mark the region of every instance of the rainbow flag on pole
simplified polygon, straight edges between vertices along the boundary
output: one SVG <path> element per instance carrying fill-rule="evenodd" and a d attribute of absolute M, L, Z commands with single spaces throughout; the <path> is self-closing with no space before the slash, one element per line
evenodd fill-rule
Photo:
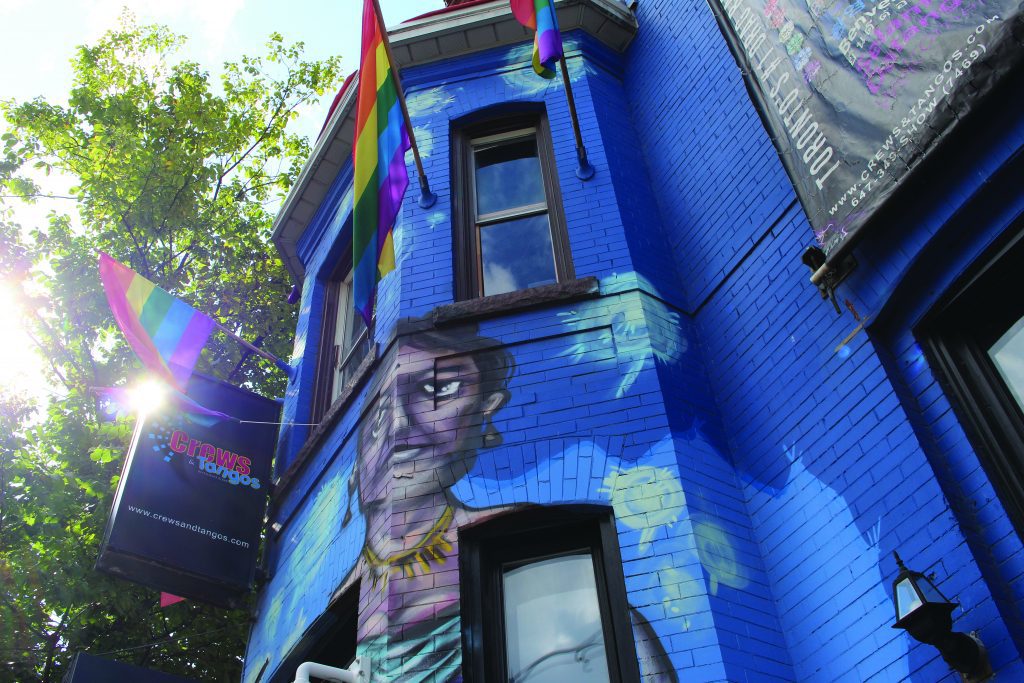
<path fill-rule="evenodd" d="M 100 277 L 115 319 L 131 346 L 144 365 L 182 393 L 201 352 L 216 324 L 212 319 L 176 298 L 104 253 L 100 253 L 99 260 Z"/>
<path fill-rule="evenodd" d="M 355 306 L 369 327 L 372 318 L 377 282 L 395 267 L 392 229 L 409 182 L 404 153 L 411 147 L 396 86 L 396 76 L 387 58 L 382 27 L 378 25 L 372 0 L 364 0 L 361 59 L 358 84 L 355 141 L 353 149 L 354 173 L 353 246 L 353 293 Z"/>
<path fill-rule="evenodd" d="M 555 74 L 555 64 L 563 55 L 562 44 L 554 8 L 554 0 L 510 0 L 511 8 L 514 16 L 522 25 L 535 31 L 533 57 L 532 61 L 535 72 L 545 78 L 553 78 Z"/>

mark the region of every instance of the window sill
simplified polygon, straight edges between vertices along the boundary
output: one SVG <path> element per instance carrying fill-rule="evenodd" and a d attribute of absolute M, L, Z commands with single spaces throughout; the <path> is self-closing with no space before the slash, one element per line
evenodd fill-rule
<path fill-rule="evenodd" d="M 360 363 L 352 377 L 324 415 L 317 426 L 313 428 L 288 469 L 274 482 L 274 498 L 278 497 L 287 489 L 312 455 L 318 451 L 324 439 L 333 429 L 341 417 L 349 407 L 353 399 L 370 374 L 378 359 L 378 348 L 376 343 L 371 343 L 366 355 Z"/>
<path fill-rule="evenodd" d="M 434 325 L 442 326 L 491 317 L 535 308 L 557 303 L 562 303 L 599 296 L 598 279 L 592 276 L 560 283 L 462 301 L 437 307 L 431 312 L 430 317 Z"/>

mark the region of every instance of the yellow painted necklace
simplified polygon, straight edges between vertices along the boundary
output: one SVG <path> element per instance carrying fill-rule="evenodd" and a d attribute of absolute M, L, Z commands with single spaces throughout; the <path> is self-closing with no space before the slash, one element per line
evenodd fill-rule
<path fill-rule="evenodd" d="M 420 542 L 410 548 L 395 552 L 382 559 L 372 550 L 368 544 L 364 547 L 363 556 L 370 567 L 383 574 L 390 568 L 391 571 L 401 571 L 405 577 L 416 576 L 418 566 L 420 574 L 430 573 L 432 563 L 443 564 L 446 560 L 447 554 L 454 547 L 446 537 L 448 529 L 454 517 L 454 513 L 451 507 L 446 506 L 441 516 L 431 527 Z"/>

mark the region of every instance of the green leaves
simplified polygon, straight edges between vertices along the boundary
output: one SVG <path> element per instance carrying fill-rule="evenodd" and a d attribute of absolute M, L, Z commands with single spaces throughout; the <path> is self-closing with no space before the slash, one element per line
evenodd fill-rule
<path fill-rule="evenodd" d="M 16 283 L 54 395 L 45 406 L 35 406 L 16 389 L 0 388 L 0 671 L 11 672 L 5 680 L 57 682 L 74 651 L 101 653 L 202 680 L 238 680 L 247 625 L 246 616 L 188 602 L 160 611 L 157 592 L 96 573 L 93 568 L 133 425 L 132 418 L 110 421 L 101 414 L 93 388 L 120 385 L 140 375 L 140 367 L 113 323 L 96 272 L 96 250 L 103 250 L 250 339 L 264 338 L 264 348 L 286 359 L 290 353 L 295 311 L 284 301 L 291 283 L 269 243 L 273 215 L 266 209 L 286 194 L 309 152 L 309 143 L 287 130 L 297 108 L 335 87 L 339 61 L 304 62 L 301 44 L 287 44 L 280 35 L 271 35 L 265 54 L 226 64 L 219 78 L 176 56 L 185 39 L 160 26 L 138 26 L 127 13 L 118 25 L 93 44 L 77 48 L 73 62 L 74 83 L 65 106 L 40 100 L 0 103 L 9 128 L 0 139 L 0 259 L 0 280 Z M 236 370 L 243 353 L 236 343 L 214 337 L 203 356 L 198 370 L 233 381 L 271 396 L 284 392 L 285 378 L 260 360 L 249 359 Z M 74 200 L 56 204 L 44 223 L 22 227 L 5 220 L 14 196 L 34 200 L 46 176 L 68 178 Z"/>
<path fill-rule="evenodd" d="M 95 462 L 102 464 L 104 464 L 112 461 L 119 457 L 119 453 L 112 449 L 106 448 L 94 448 L 89 455 L 90 459 Z"/>

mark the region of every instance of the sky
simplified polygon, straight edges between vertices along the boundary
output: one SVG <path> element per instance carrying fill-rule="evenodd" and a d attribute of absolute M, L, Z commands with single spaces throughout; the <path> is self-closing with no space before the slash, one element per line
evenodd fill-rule
<path fill-rule="evenodd" d="M 160 23 L 189 38 L 183 57 L 199 62 L 213 74 L 219 72 L 220 64 L 244 54 L 259 54 L 268 35 L 274 31 L 281 33 L 287 42 L 302 41 L 306 46 L 307 59 L 341 55 L 345 74 L 357 68 L 362 0 L 293 0 L 287 3 L 268 0 L 51 0 L 0 0 L 0 98 L 22 100 L 42 96 L 51 101 L 65 101 L 71 82 L 69 63 L 76 46 L 93 41 L 114 25 L 123 7 L 132 11 L 141 23 Z M 443 7 L 443 0 L 380 0 L 386 24 L 392 26 L 412 17 Z M 319 106 L 303 113 L 302 130 L 318 130 L 332 98 L 327 96 Z"/>
<path fill-rule="evenodd" d="M 124 8 L 133 12 L 140 24 L 160 23 L 189 39 L 180 53 L 181 58 L 195 61 L 208 70 L 216 81 L 224 61 L 236 61 L 242 54 L 262 55 L 267 37 L 273 32 L 281 33 L 287 43 L 303 41 L 307 60 L 341 55 L 343 76 L 358 67 L 362 0 L 294 0 L 290 3 L 268 0 L 51 0 L 0 0 L 0 100 L 24 101 L 40 96 L 53 103 L 66 104 L 71 82 L 70 62 L 77 46 L 93 42 L 114 25 Z M 386 26 L 393 26 L 418 15 L 443 7 L 443 0 L 380 0 Z M 295 132 L 314 138 L 325 120 L 334 93 L 326 93 L 318 103 L 299 109 L 299 117 L 292 125 Z M 66 211 L 66 200 L 54 200 L 19 209 L 17 219 L 24 227 L 42 223 L 50 210 Z M 67 195 L 71 182 L 70 178 L 39 178 L 54 194 Z M 0 118 L 0 131 L 6 126 Z"/>
<path fill-rule="evenodd" d="M 40 96 L 51 102 L 65 104 L 71 85 L 70 61 L 77 46 L 92 42 L 115 25 L 124 7 L 133 12 L 140 24 L 160 23 L 189 39 L 180 57 L 198 62 L 216 79 L 225 61 L 236 61 L 242 54 L 259 55 L 270 32 L 280 32 L 287 43 L 303 41 L 307 60 L 340 55 L 345 76 L 358 66 L 362 0 L 292 0 L 288 2 L 265 0 L 33 0 L 0 0 L 0 100 L 24 101 Z M 37 396 L 46 389 L 39 384 L 41 359 L 28 352 L 31 342 L 18 332 L 9 288 L 0 280 L 0 325 L 8 332 L 0 341 L 0 352 L 10 362 L 16 351 L 17 362 L 0 363 L 0 388 L 16 388 Z M 443 7 L 443 0 L 380 0 L 386 26 L 393 26 L 412 17 Z M 69 201 L 55 199 L 16 209 L 15 221 L 27 228 L 44 223 L 48 211 L 70 212 Z M 335 93 L 326 93 L 318 104 L 301 110 L 294 130 L 311 137 L 319 131 Z M 45 180 L 49 191 L 66 195 L 71 179 L 51 177 Z M 6 127 L 0 119 L 0 130 Z"/>

